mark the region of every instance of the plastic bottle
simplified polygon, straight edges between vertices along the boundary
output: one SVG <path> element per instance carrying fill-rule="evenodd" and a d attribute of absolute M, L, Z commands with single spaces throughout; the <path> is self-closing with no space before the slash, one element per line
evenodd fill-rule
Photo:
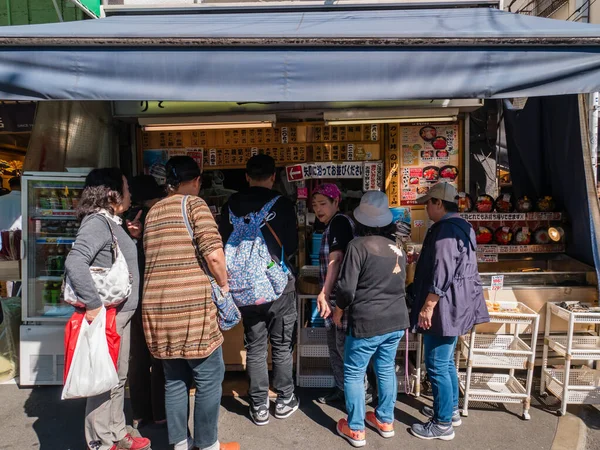
<path fill-rule="evenodd" d="M 56 256 L 56 249 L 53 245 L 51 246 L 50 246 L 47 252 L 46 258 L 46 270 L 48 275 L 53 275 L 54 271 L 55 262 Z"/>
<path fill-rule="evenodd" d="M 56 273 L 60 272 L 62 274 L 64 271 L 64 266 L 66 254 L 65 247 L 64 245 L 58 245 L 57 249 L 56 264 Z"/>
<path fill-rule="evenodd" d="M 44 304 L 49 304 L 51 301 L 51 285 L 49 282 L 45 282 L 42 291 L 42 299 Z"/>
<path fill-rule="evenodd" d="M 52 304 L 57 305 L 60 303 L 61 283 L 57 282 L 53 283 L 52 282 L 51 297 L 51 302 Z"/>
<path fill-rule="evenodd" d="M 63 210 L 72 210 L 72 199 L 70 195 L 68 187 L 65 186 L 64 190 L 61 190 L 60 193 L 61 206 Z"/>
<path fill-rule="evenodd" d="M 49 196 L 50 209 L 55 210 L 61 209 L 61 204 L 59 196 L 56 190 L 52 189 Z"/>
<path fill-rule="evenodd" d="M 39 195 L 39 204 L 41 209 L 51 209 L 48 190 L 46 189 L 41 189 Z"/>

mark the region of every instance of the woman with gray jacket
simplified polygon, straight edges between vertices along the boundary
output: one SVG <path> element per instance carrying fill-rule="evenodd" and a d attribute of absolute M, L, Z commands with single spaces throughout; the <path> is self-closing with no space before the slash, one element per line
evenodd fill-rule
<path fill-rule="evenodd" d="M 90 266 L 109 268 L 113 265 L 113 235 L 127 264 L 132 284 L 130 296 L 117 307 L 116 321 L 117 331 L 121 338 L 117 368 L 119 384 L 110 391 L 87 399 L 85 423 L 85 432 L 87 447 L 92 450 L 145 450 L 150 448 L 150 441 L 145 438 L 133 437 L 127 432 L 124 411 L 124 388 L 127 378 L 130 343 L 130 322 L 137 306 L 139 295 L 139 274 L 137 260 L 137 250 L 135 244 L 122 227 L 120 215 L 129 209 L 131 200 L 127 181 L 119 168 L 93 169 L 86 178 L 85 186 L 78 207 L 77 214 L 81 222 L 75 242 L 65 262 L 65 274 L 76 295 L 85 305 L 87 321 L 92 321 L 102 309 L 102 300 L 91 275 Z M 134 220 L 126 223 L 131 237 L 138 238 L 141 234 L 141 226 L 138 215 Z"/>

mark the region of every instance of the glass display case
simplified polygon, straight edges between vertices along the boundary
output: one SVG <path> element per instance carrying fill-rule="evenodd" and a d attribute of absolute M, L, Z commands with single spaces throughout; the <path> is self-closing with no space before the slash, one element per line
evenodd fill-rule
<path fill-rule="evenodd" d="M 75 212 L 84 184 L 84 175 L 65 173 L 26 173 L 23 177 L 22 189 L 23 231 L 23 322 L 65 321 L 73 312 L 73 308 L 60 300 L 65 261 L 75 239 L 79 224 Z"/>

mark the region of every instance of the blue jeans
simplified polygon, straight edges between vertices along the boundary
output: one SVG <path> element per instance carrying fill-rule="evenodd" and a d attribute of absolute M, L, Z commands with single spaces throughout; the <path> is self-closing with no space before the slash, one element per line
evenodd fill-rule
<path fill-rule="evenodd" d="M 458 379 L 454 358 L 454 354 L 458 337 L 443 337 L 426 334 L 423 335 L 425 363 L 432 388 L 434 401 L 433 405 L 434 415 L 434 421 L 441 424 L 451 424 L 453 411 L 458 410 L 458 398 L 459 394 Z"/>
<path fill-rule="evenodd" d="M 344 388 L 349 427 L 355 431 L 364 430 L 365 406 L 365 375 L 369 362 L 373 356 L 373 364 L 378 384 L 378 393 L 379 397 L 378 406 L 375 413 L 378 420 L 383 423 L 394 423 L 394 409 L 396 401 L 398 385 L 395 370 L 395 359 L 399 342 L 405 331 L 396 331 L 384 335 L 367 338 L 355 338 L 350 335 L 346 336 L 344 352 Z"/>
<path fill-rule="evenodd" d="M 162 360 L 164 369 L 166 382 L 165 391 L 165 401 L 169 440 L 170 444 L 176 444 L 188 438 L 189 389 L 193 379 L 196 389 L 194 412 L 194 444 L 201 449 L 210 448 L 218 441 L 218 423 L 223 381 L 225 369 L 221 346 L 205 359 L 176 359 Z"/>

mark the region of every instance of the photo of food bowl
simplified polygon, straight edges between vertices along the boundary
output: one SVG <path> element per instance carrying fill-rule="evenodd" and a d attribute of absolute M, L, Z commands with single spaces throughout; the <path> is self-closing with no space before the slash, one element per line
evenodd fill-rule
<path fill-rule="evenodd" d="M 423 178 L 428 182 L 432 182 L 430 183 L 437 182 L 439 179 L 439 168 L 435 166 L 428 166 L 423 169 Z"/>
<path fill-rule="evenodd" d="M 424 150 L 422 151 L 421 152 L 421 159 L 432 159 L 434 156 L 434 151 L 432 150 Z"/>
<path fill-rule="evenodd" d="M 439 172 L 441 180 L 442 179 L 447 180 L 452 182 L 455 181 L 458 176 L 459 172 L 459 169 L 455 166 L 448 165 L 440 168 L 440 172 Z"/>
<path fill-rule="evenodd" d="M 431 141 L 433 148 L 437 150 L 441 150 L 446 149 L 447 145 L 447 141 L 446 138 L 442 137 L 437 137 Z"/>
<path fill-rule="evenodd" d="M 437 131 L 434 127 L 430 126 L 426 126 L 422 128 L 421 128 L 419 132 L 420 138 L 427 142 L 428 142 L 432 141 L 437 135 Z"/>
<path fill-rule="evenodd" d="M 414 185 L 418 185 L 419 183 L 419 178 L 417 177 L 411 177 L 409 180 L 409 184 Z"/>
<path fill-rule="evenodd" d="M 436 153 L 436 157 L 439 158 L 448 158 L 449 156 L 449 152 L 445 149 L 441 150 L 437 150 Z"/>
<path fill-rule="evenodd" d="M 425 186 L 419 186 L 421 187 L 417 187 L 417 194 L 419 195 L 423 195 L 427 193 L 429 189 L 429 187 Z"/>

